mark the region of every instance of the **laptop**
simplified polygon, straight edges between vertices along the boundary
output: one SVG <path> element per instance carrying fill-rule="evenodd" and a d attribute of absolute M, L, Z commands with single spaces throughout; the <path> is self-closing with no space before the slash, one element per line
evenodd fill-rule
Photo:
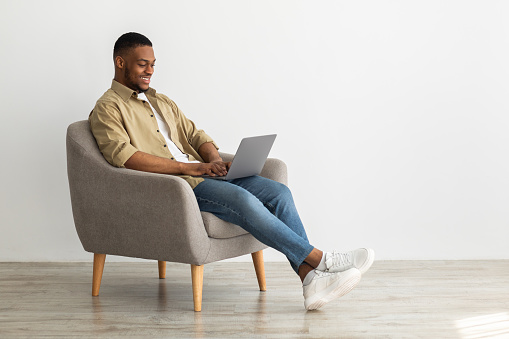
<path fill-rule="evenodd" d="M 226 176 L 215 176 L 203 175 L 199 177 L 221 180 L 229 180 L 252 176 L 260 174 L 277 135 L 272 133 L 271 135 L 257 136 L 253 137 L 243 138 L 235 155 L 229 170 Z"/>

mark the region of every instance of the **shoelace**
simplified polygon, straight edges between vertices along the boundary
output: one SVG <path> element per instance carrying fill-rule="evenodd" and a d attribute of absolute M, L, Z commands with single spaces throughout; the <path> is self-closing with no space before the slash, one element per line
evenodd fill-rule
<path fill-rule="evenodd" d="M 332 261 L 330 265 L 327 264 L 327 268 L 334 266 L 344 266 L 351 265 L 352 263 L 352 256 L 350 252 L 342 253 L 334 251 L 333 250 L 331 257 Z"/>

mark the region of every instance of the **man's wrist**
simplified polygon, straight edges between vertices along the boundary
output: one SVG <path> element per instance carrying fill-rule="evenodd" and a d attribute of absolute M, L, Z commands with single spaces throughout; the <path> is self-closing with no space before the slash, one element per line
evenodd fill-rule
<path fill-rule="evenodd" d="M 205 142 L 199 147 L 198 152 L 199 154 L 206 163 L 210 163 L 222 161 L 222 159 L 219 154 L 217 150 L 217 149 L 212 142 Z"/>
<path fill-rule="evenodd" d="M 177 161 L 179 174 L 186 174 L 184 173 L 185 171 L 185 166 L 186 164 L 182 162 Z"/>

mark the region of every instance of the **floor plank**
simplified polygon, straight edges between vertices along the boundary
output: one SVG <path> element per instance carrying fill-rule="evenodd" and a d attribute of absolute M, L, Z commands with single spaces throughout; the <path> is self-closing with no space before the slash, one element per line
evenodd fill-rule
<path fill-rule="evenodd" d="M 107 258 L 99 297 L 91 297 L 92 263 L 0 263 L 0 338 L 69 337 L 95 337 L 258 338 L 509 338 L 509 261 L 377 261 L 352 292 L 316 311 L 306 312 L 303 306 L 302 288 L 299 280 L 286 263 L 266 263 L 267 292 L 259 292 L 253 265 L 249 263 L 213 263 L 205 266 L 202 313 L 193 311 L 190 265 L 167 263 L 167 279 L 158 279 L 156 260 L 143 263 L 109 263 Z"/>

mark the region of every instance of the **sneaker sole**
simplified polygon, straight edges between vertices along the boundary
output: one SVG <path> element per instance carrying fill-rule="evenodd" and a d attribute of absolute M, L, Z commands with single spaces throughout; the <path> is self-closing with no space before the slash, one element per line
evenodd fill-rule
<path fill-rule="evenodd" d="M 368 256 L 366 260 L 362 266 L 358 268 L 361 273 L 362 274 L 363 274 L 371 267 L 373 263 L 375 258 L 375 254 L 374 250 L 370 249 L 366 249 L 368 252 Z"/>
<path fill-rule="evenodd" d="M 348 293 L 360 282 L 361 276 L 360 271 L 354 268 L 343 272 L 345 276 L 334 284 L 328 287 L 328 288 L 314 296 L 309 300 L 305 300 L 305 308 L 308 310 L 314 310 L 319 308 L 323 306 L 329 302 Z"/>

